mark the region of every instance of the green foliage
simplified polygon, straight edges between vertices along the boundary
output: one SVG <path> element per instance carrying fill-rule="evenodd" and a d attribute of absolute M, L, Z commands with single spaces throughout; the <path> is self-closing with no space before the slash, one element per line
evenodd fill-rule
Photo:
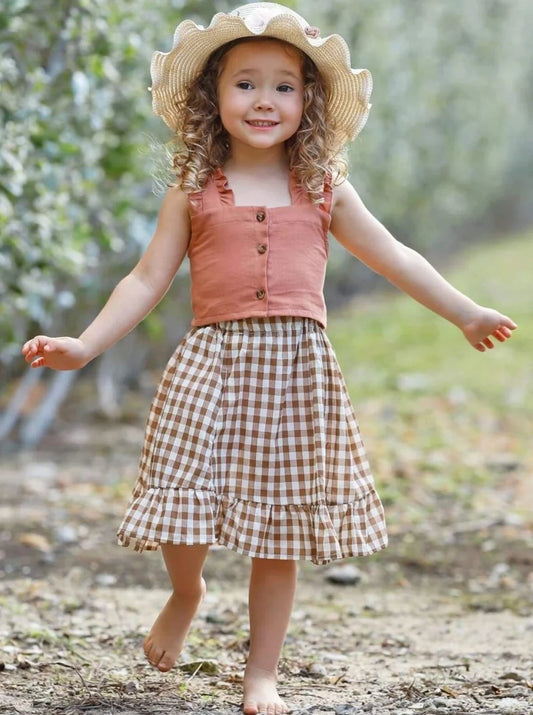
<path fill-rule="evenodd" d="M 14 341 L 21 340 L 29 320 L 42 330 L 51 328 L 75 302 L 80 313 L 90 312 L 115 280 L 116 268 L 131 265 L 145 241 L 154 217 L 155 202 L 150 199 L 150 178 L 145 156 L 137 148 L 143 143 L 150 111 L 147 70 L 155 38 L 155 21 L 161 19 L 161 3 L 152 3 L 147 10 L 143 2 L 94 0 L 31 3 L 26 0 L 17 0 L 0 11 L 1 76 L 0 113 L 3 139 L 0 154 L 0 292 L 3 298 L 0 304 L 1 357 L 5 360 L 14 352 Z"/>
<path fill-rule="evenodd" d="M 374 78 L 373 106 L 367 126 L 352 148 L 353 180 L 378 208 L 385 222 L 401 228 L 401 233 L 420 246 L 431 242 L 436 234 L 444 236 L 451 227 L 483 212 L 497 197 L 528 189 L 523 185 L 526 154 L 532 160 L 533 146 L 527 132 L 533 103 L 531 80 L 533 54 L 529 33 L 533 22 L 533 5 L 527 0 L 470 0 L 466 3 L 452 3 L 447 0 L 397 2 L 393 0 L 359 3 L 355 12 L 351 0 L 339 0 L 329 8 L 302 0 L 298 7 L 310 15 L 322 17 L 323 34 L 340 31 L 349 43 L 354 65 L 370 67 Z M 513 182 L 513 168 L 518 170 Z"/>
<path fill-rule="evenodd" d="M 463 2 L 408 0 L 364 0 L 355 5 L 351 0 L 337 0 L 329 5 L 300 0 L 298 10 L 321 27 L 322 36 L 339 31 L 348 42 L 354 67 L 369 67 L 374 77 L 373 105 L 367 126 L 351 148 L 351 179 L 370 208 L 398 238 L 426 252 L 442 252 L 442 245 L 457 245 L 459 227 L 480 217 L 506 199 L 526 203 L 533 187 L 533 144 L 529 128 L 533 102 L 533 47 L 530 36 L 533 25 L 533 4 L 528 0 L 470 0 Z M 355 262 L 346 260 L 345 252 L 336 248 L 332 254 L 336 280 L 351 276 Z"/>
<path fill-rule="evenodd" d="M 161 121 L 151 116 L 149 65 L 152 50 L 170 50 L 173 29 L 185 15 L 207 25 L 214 12 L 227 10 L 237 3 L 226 0 L 113 0 L 12 0 L 0 7 L 0 122 L 3 130 L 0 154 L 0 362 L 8 363 L 18 352 L 19 344 L 31 331 L 80 330 L 100 306 L 114 284 L 133 265 L 150 236 L 159 200 L 151 194 L 151 170 L 164 154 L 157 150 L 170 136 Z M 533 6 L 526 0 L 473 0 L 463 3 L 384 0 L 360 2 L 355 10 L 351 0 L 322 5 L 303 0 L 291 4 L 326 33 L 339 30 L 348 39 L 355 64 L 370 67 L 376 81 L 370 122 L 352 150 L 353 180 L 373 210 L 401 238 L 419 246 L 448 241 L 451 230 L 463 222 L 481 214 L 504 193 L 524 193 L 531 178 L 528 168 L 533 150 L 528 130 L 531 99 L 532 48 L 526 31 L 533 14 Z M 354 266 L 341 247 L 332 251 L 329 283 L 347 283 Z M 146 326 L 151 340 L 162 333 L 154 317 Z"/>

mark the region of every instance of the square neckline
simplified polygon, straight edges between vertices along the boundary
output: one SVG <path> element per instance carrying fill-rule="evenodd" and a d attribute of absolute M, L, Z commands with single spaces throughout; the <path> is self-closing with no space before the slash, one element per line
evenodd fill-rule
<path fill-rule="evenodd" d="M 292 208 L 300 204 L 300 193 L 298 184 L 293 170 L 289 170 L 288 186 L 291 203 L 275 206 L 267 206 L 264 204 L 236 204 L 234 191 L 229 185 L 228 178 L 220 166 L 216 168 L 214 176 L 216 186 L 223 201 L 234 208 L 241 209 L 254 209 L 261 208 L 270 211 L 275 210 Z"/>

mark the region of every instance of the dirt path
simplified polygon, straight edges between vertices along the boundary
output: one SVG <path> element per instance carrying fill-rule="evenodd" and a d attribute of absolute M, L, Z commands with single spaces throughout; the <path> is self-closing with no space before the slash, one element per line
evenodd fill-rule
<path fill-rule="evenodd" d="M 406 714 L 411 713 L 531 713 L 533 707 L 531 642 L 533 634 L 533 618 L 506 610 L 497 613 L 473 612 L 462 605 L 460 594 L 440 593 L 427 588 L 400 587 L 376 590 L 372 585 L 344 587 L 317 584 L 315 577 L 303 577 L 282 663 L 281 691 L 297 712 Z M 7 669 L 1 675 L 0 713 L 126 713 L 239 712 L 239 695 L 247 636 L 245 587 L 228 589 L 223 582 L 211 580 L 209 595 L 196 619 L 181 668 L 163 676 L 144 664 L 140 649 L 141 639 L 168 593 L 162 589 L 100 587 L 73 574 L 72 580 L 14 581 L 2 588 L 2 650 Z"/>
<path fill-rule="evenodd" d="M 179 667 L 164 676 L 145 664 L 140 649 L 143 636 L 168 594 L 159 554 L 136 555 L 114 545 L 114 533 L 136 470 L 139 428 L 121 425 L 119 433 L 108 432 L 109 448 L 88 435 L 85 445 L 79 434 L 74 448 L 57 435 L 38 453 L 4 459 L 1 466 L 0 597 L 0 713 L 21 714 L 79 715 L 208 713 L 235 714 L 240 713 L 240 687 L 248 637 L 246 607 L 247 560 L 222 549 L 213 549 L 205 568 L 209 591 L 197 617 Z M 403 715 L 418 713 L 527 714 L 533 711 L 533 534 L 526 524 L 503 516 L 486 520 L 470 513 L 468 524 L 442 526 L 445 521 L 406 529 L 392 519 L 391 545 L 386 552 L 357 563 L 362 579 L 353 586 L 333 585 L 327 579 L 327 569 L 302 564 L 296 606 L 281 665 L 281 691 L 297 713 Z"/>

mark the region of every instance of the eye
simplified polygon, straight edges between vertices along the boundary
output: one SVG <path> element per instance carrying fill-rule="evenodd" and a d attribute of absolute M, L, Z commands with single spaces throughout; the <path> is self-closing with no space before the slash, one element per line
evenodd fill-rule
<path fill-rule="evenodd" d="M 254 89 L 253 88 L 253 86 L 251 82 L 242 80 L 244 81 L 239 81 L 236 86 L 241 89 L 246 90 Z"/>
<path fill-rule="evenodd" d="M 279 86 L 278 86 L 277 90 L 280 92 L 287 93 L 294 91 L 293 87 L 287 84 L 283 84 Z"/>

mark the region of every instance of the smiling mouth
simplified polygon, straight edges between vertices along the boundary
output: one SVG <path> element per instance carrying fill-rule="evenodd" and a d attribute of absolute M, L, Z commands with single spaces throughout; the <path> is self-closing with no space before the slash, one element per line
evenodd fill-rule
<path fill-rule="evenodd" d="M 248 120 L 247 123 L 248 124 L 255 127 L 271 127 L 275 126 L 279 123 L 277 122 L 272 121 L 252 120 Z"/>

